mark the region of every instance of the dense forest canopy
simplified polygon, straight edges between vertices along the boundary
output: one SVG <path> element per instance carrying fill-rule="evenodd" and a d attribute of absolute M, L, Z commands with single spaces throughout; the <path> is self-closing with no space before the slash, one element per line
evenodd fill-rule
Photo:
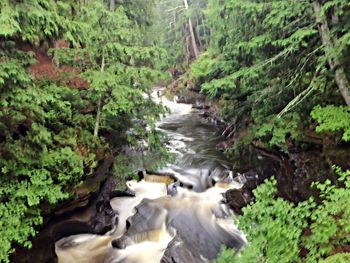
<path fill-rule="evenodd" d="M 226 122 L 236 127 L 237 131 L 244 130 L 250 134 L 243 134 L 246 139 L 237 142 L 250 142 L 255 138 L 268 145 L 277 147 L 281 150 L 287 150 L 285 142 L 286 137 L 301 141 L 322 139 L 313 132 L 338 132 L 339 139 L 345 142 L 349 140 L 349 77 L 347 57 L 349 53 L 349 2 L 340 0 L 328 1 L 231 1 L 218 0 L 200 1 L 173 1 L 169 7 L 169 1 L 163 0 L 160 5 L 162 14 L 162 23 L 167 25 L 162 45 L 170 51 L 173 64 L 182 69 L 183 65 L 197 59 L 190 67 L 188 79 L 204 93 L 211 97 L 220 99 L 222 108 L 222 116 Z"/>
<path fill-rule="evenodd" d="M 206 20 L 204 10 L 207 5 L 207 0 L 197 0 L 193 1 L 185 0 L 176 0 L 172 1 L 162 0 L 158 5 L 160 16 L 159 26 L 162 30 L 161 39 L 161 45 L 168 51 L 169 59 L 169 65 L 176 65 L 181 68 L 185 68 L 188 66 L 189 62 L 199 57 L 200 52 L 202 52 L 208 47 L 210 40 L 211 28 L 206 24 Z"/>
<path fill-rule="evenodd" d="M 155 4 L 151 1 L 101 1 L 97 0 L 83 1 L 56 1 L 46 0 L 24 1 L 6 1 L 0 2 L 0 172 L 0 218 L 0 259 L 6 261 L 14 245 L 30 246 L 29 238 L 37 232 L 33 228 L 43 222 L 42 215 L 50 206 L 62 200 L 75 198 L 86 186 L 82 183 L 93 175 L 100 162 L 108 155 L 119 156 L 123 145 L 131 144 L 137 146 L 138 141 L 146 141 L 149 149 L 162 153 L 159 142 L 159 136 L 154 129 L 154 123 L 164 110 L 150 100 L 149 94 L 154 82 L 163 79 L 164 75 L 159 70 L 160 61 L 164 59 L 165 54 L 163 50 L 152 45 L 154 41 L 151 37 L 146 38 L 143 32 L 152 27 L 155 10 Z M 116 161 L 116 172 L 123 168 L 123 162 Z"/>
<path fill-rule="evenodd" d="M 163 137 L 154 124 L 166 110 L 151 100 L 150 94 L 154 85 L 168 81 L 171 72 L 176 86 L 181 91 L 185 88 L 198 91 L 219 105 L 221 117 L 229 131 L 230 146 L 226 151 L 236 169 L 240 168 L 239 158 L 247 153 L 250 146 L 281 155 L 283 160 L 290 160 L 293 154 L 308 152 L 317 153 L 330 173 L 313 170 L 311 187 L 318 193 L 292 200 L 280 195 L 278 178 L 271 178 L 254 190 L 255 201 L 244 208 L 239 227 L 246 232 L 249 243 L 238 258 L 233 251 L 224 249 L 217 262 L 347 262 L 349 249 L 350 191 L 349 170 L 350 146 L 350 2 L 346 0 L 119 0 L 43 0 L 19 1 L 1 0 L 0 6 L 0 261 L 9 262 L 10 256 L 19 246 L 30 248 L 32 237 L 36 235 L 46 216 L 63 202 L 98 190 L 99 184 L 106 178 L 100 178 L 96 185 L 85 185 L 88 179 L 95 178 L 97 169 L 105 159 L 112 156 L 114 160 L 114 173 L 121 178 L 129 176 L 128 157 L 123 151 L 124 147 L 145 148 L 157 158 L 151 161 L 155 167 L 170 158 L 162 143 Z"/>
<path fill-rule="evenodd" d="M 322 156 L 324 165 L 336 171 L 340 181 L 335 181 L 331 171 L 324 173 L 321 168 L 313 170 L 313 175 L 303 174 L 316 182 L 309 186 L 322 192 L 310 199 L 298 197 L 299 205 L 278 197 L 281 182 L 272 179 L 254 191 L 256 202 L 244 209 L 240 224 L 247 234 L 250 244 L 237 259 L 231 251 L 225 251 L 217 262 L 316 262 L 340 251 L 347 252 L 349 228 L 344 225 L 349 219 L 348 211 L 348 174 L 333 164 L 349 170 L 350 95 L 350 67 L 349 63 L 350 41 L 350 3 L 345 0 L 284 1 L 276 0 L 190 0 L 187 9 L 186 1 L 178 1 L 164 12 L 163 19 L 167 26 L 163 43 L 168 49 L 173 45 L 172 56 L 174 65 L 185 73 L 176 84 L 179 89 L 188 88 L 199 91 L 220 103 L 221 116 L 227 123 L 231 141 L 227 154 L 237 160 L 234 165 L 239 169 L 242 156 L 248 154 L 247 149 L 250 145 L 273 153 L 280 152 L 285 161 L 301 153 Z M 341 256 L 328 258 L 327 262 L 347 262 L 346 255 L 342 261 Z M 294 180 L 291 173 L 288 187 L 298 187 Z M 329 152 L 337 152 L 334 159 Z M 169 3 L 165 0 L 160 2 L 165 6 Z M 198 57 L 195 52 L 196 46 L 200 53 Z M 321 205 L 318 196 L 323 198 Z M 305 169 L 297 166 L 299 170 Z"/>

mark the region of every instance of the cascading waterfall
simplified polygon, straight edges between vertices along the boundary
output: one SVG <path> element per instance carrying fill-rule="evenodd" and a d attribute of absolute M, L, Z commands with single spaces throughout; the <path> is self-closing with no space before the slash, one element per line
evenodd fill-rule
<path fill-rule="evenodd" d="M 246 243 L 245 237 L 237 228 L 232 219 L 234 215 L 222 201 L 222 194 L 230 188 L 239 188 L 240 184 L 234 181 L 229 170 L 229 163 L 216 147 L 221 138 L 216 133 L 215 127 L 201 118 L 196 111 L 192 110 L 190 105 L 177 103 L 160 96 L 161 90 L 157 89 L 153 94 L 154 100 L 166 105 L 172 111 L 157 126 L 169 135 L 168 149 L 176 155 L 176 161 L 160 170 L 161 173 L 171 173 L 173 177 L 155 175 L 146 176 L 140 181 L 128 181 L 127 186 L 136 196 L 117 197 L 110 200 L 110 204 L 117 215 L 115 227 L 104 235 L 82 234 L 66 237 L 56 242 L 55 249 L 59 263 L 86 263 L 90 262 L 99 263 L 155 263 L 164 262 L 202 263 L 210 262 L 216 257 L 222 245 L 239 249 Z"/>

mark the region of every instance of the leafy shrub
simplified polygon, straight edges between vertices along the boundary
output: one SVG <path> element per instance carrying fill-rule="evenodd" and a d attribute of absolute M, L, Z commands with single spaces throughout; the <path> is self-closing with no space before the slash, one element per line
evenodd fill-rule
<path fill-rule="evenodd" d="M 133 16 L 153 10 L 154 6 L 150 1 L 135 1 L 131 3 L 118 5 L 115 10 L 110 10 L 105 1 L 97 0 L 86 1 L 77 5 L 76 1 L 45 0 L 19 1 L 1 0 L 0 5 L 0 203 L 0 261 L 9 262 L 9 255 L 17 245 L 30 248 L 31 244 L 29 240 L 36 234 L 37 227 L 42 223 L 43 209 L 50 210 L 59 202 L 69 198 L 74 199 L 75 189 L 87 178 L 93 175 L 97 165 L 107 154 L 119 155 L 122 147 L 133 142 L 146 141 L 150 151 L 158 152 L 162 151 L 160 136 L 154 124 L 164 110 L 147 96 L 156 80 L 161 79 L 164 74 L 159 71 L 158 65 L 163 58 L 165 51 L 150 45 L 141 32 L 152 25 L 153 18 Z M 48 54 L 47 49 L 55 45 L 56 40 L 65 41 L 67 48 L 53 48 Z M 75 85 L 71 85 L 59 74 L 61 70 L 67 76 L 73 77 Z M 122 162 L 117 158 L 117 173 L 127 172 L 121 168 Z M 134 129 L 133 134 L 127 134 L 128 129 Z M 84 85 L 78 85 L 81 81 Z"/>
<path fill-rule="evenodd" d="M 311 113 L 312 118 L 316 120 L 320 124 L 316 128 L 316 132 L 333 132 L 342 131 L 342 139 L 345 141 L 350 141 L 350 109 L 345 106 L 339 106 L 329 105 L 324 107 L 316 106 Z"/>
<path fill-rule="evenodd" d="M 341 253 L 331 256 L 324 260 L 320 261 L 320 263 L 346 263 L 350 262 L 350 253 Z"/>
<path fill-rule="evenodd" d="M 345 172 L 335 167 L 339 177 L 336 184 L 332 184 L 330 180 L 320 183 L 315 183 L 315 187 L 319 189 L 322 202 L 318 205 L 312 198 L 298 204 L 294 204 L 282 199 L 276 195 L 276 180 L 272 179 L 268 180 L 254 191 L 256 201 L 243 209 L 244 214 L 240 219 L 239 227 L 246 233 L 249 242 L 246 248 L 240 253 L 239 262 L 255 263 L 266 262 L 272 263 L 287 262 L 304 262 L 311 263 L 318 262 L 328 257 L 332 252 L 347 246 L 350 242 L 350 229 L 349 225 L 350 217 L 350 171 Z M 231 252 L 223 251 L 217 262 L 231 262 L 228 256 Z M 323 262 L 339 262 L 327 260 L 346 260 L 347 256 L 342 256 L 332 257 Z"/>

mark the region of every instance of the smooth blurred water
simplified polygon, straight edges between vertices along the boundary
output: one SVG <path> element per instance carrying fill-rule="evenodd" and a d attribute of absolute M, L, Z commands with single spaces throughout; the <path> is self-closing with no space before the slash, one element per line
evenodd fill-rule
<path fill-rule="evenodd" d="M 212 180 L 218 181 L 221 180 L 232 180 L 230 170 L 231 164 L 217 146 L 223 139 L 220 135 L 219 130 L 212 123 L 200 116 L 200 111 L 192 108 L 192 105 L 187 104 L 177 103 L 173 100 L 166 99 L 164 96 L 159 98 L 156 91 L 153 95 L 157 101 L 170 109 L 171 113 L 162 119 L 158 124 L 158 128 L 166 133 L 169 138 L 168 149 L 176 155 L 176 159 L 174 163 L 169 164 L 159 171 L 173 173 L 181 180 L 192 185 L 194 190 L 199 191 L 203 191 L 210 186 L 212 186 Z"/>
<path fill-rule="evenodd" d="M 222 245 L 240 249 L 246 242 L 244 235 L 238 230 L 232 219 L 234 215 L 222 201 L 223 194 L 230 188 L 237 188 L 241 186 L 233 180 L 230 170 L 230 164 L 223 154 L 217 148 L 217 144 L 223 140 L 214 125 L 199 116 L 199 112 L 187 104 L 179 104 L 162 96 L 158 96 L 162 91 L 156 89 L 153 95 L 154 100 L 167 106 L 171 112 L 158 123 L 157 127 L 168 135 L 167 148 L 176 155 L 175 161 L 163 167 L 160 171 L 170 173 L 176 177 L 176 181 L 171 184 L 167 184 L 157 179 L 166 177 L 152 176 L 141 181 L 131 181 L 127 183 L 129 189 L 135 193 L 135 197 L 117 197 L 110 200 L 111 206 L 119 217 L 112 231 L 103 235 L 83 234 L 66 237 L 56 242 L 56 253 L 60 263 L 157 263 L 161 262 L 210 263 L 218 254 Z"/>

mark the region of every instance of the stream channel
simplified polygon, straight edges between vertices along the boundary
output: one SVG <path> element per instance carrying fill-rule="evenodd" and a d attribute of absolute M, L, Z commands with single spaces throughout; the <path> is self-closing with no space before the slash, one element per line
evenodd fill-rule
<path fill-rule="evenodd" d="M 154 99 L 168 107 L 171 112 L 158 123 L 158 128 L 164 131 L 169 137 L 168 149 L 176 155 L 174 162 L 161 169 L 160 173 L 171 173 L 172 177 L 164 176 L 163 180 L 158 180 L 156 175 L 146 175 L 142 181 L 128 181 L 127 186 L 136 196 L 118 197 L 111 199 L 110 203 L 116 214 L 115 227 L 105 235 L 79 234 L 63 238 L 56 242 L 55 249 L 59 263 L 198 263 L 212 262 L 217 256 L 222 245 L 236 249 L 240 249 L 246 242 L 244 235 L 238 230 L 233 220 L 234 215 L 222 201 L 222 194 L 230 188 L 239 188 L 240 184 L 234 181 L 228 160 L 216 147 L 222 140 L 215 126 L 200 116 L 199 111 L 194 109 L 188 104 L 182 104 L 168 100 L 163 96 L 158 96 L 163 90 L 155 90 Z"/>

